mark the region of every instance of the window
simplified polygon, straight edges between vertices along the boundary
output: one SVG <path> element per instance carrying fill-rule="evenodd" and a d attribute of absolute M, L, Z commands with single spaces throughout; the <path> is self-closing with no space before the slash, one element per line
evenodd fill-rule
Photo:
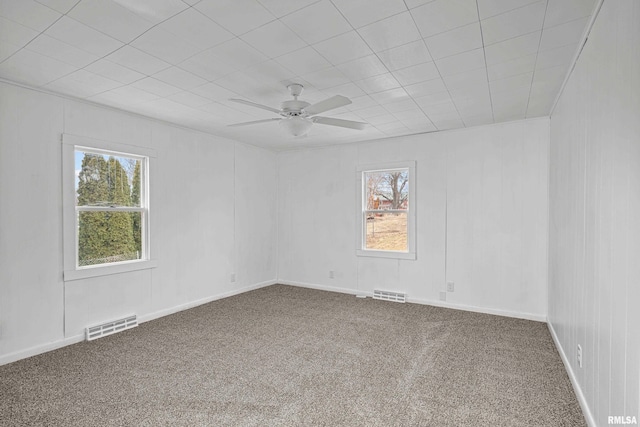
<path fill-rule="evenodd" d="M 358 255 L 365 256 L 374 256 L 407 259 L 415 259 L 415 193 L 414 189 L 415 161 L 389 164 L 361 166 L 358 170 L 358 178 L 360 182 L 361 208 L 359 214 L 359 230 Z"/>
<path fill-rule="evenodd" d="M 65 247 L 65 280 L 153 267 L 147 263 L 149 259 L 149 223 L 148 184 L 149 156 L 134 147 L 99 142 L 65 135 L 63 152 L 65 221 L 64 239 Z"/>

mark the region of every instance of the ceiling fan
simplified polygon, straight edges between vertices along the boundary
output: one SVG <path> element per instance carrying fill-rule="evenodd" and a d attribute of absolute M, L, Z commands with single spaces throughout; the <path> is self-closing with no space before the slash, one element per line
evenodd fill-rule
<path fill-rule="evenodd" d="M 298 99 L 303 90 L 303 85 L 299 84 L 290 84 L 287 87 L 294 100 L 282 101 L 280 109 L 270 107 L 241 99 L 230 99 L 230 101 L 236 102 L 270 111 L 282 116 L 281 118 L 266 119 L 229 125 L 232 127 L 243 126 L 276 121 L 292 136 L 305 136 L 314 123 L 341 127 L 360 130 L 364 129 L 367 125 L 367 123 L 353 121 L 320 116 L 316 115 L 320 113 L 347 105 L 353 103 L 349 98 L 339 95 L 334 96 L 314 104 L 309 103 Z"/>

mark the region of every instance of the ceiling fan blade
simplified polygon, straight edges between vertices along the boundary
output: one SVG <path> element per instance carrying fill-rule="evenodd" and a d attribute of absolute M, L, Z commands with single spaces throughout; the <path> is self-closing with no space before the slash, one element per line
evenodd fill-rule
<path fill-rule="evenodd" d="M 248 101 L 241 99 L 235 99 L 231 98 L 233 99 L 229 99 L 229 101 L 240 103 L 258 108 L 274 112 L 275 113 L 280 115 L 281 111 L 277 109 L 267 106 L 249 101 Z"/>
<path fill-rule="evenodd" d="M 353 103 L 350 99 L 340 95 L 334 96 L 304 108 L 304 111 L 309 115 L 313 115 L 344 106 Z"/>
<path fill-rule="evenodd" d="M 251 125 L 269 122 L 274 121 L 278 121 L 283 120 L 280 118 L 273 118 L 269 119 L 266 119 L 254 121 L 238 123 L 234 124 L 226 125 L 229 127 L 237 127 Z"/>
<path fill-rule="evenodd" d="M 366 123 L 353 121 L 333 118 L 317 116 L 312 118 L 315 123 L 335 126 L 353 129 L 362 130 L 369 125 Z"/>

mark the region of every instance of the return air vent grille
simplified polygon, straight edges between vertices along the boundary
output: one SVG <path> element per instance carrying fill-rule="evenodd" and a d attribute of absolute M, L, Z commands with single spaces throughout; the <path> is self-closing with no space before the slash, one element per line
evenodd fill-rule
<path fill-rule="evenodd" d="M 138 326 L 137 318 L 136 314 L 128 317 L 121 319 L 86 328 L 86 340 L 89 341 L 123 331 Z"/>
<path fill-rule="evenodd" d="M 402 293 L 394 292 L 379 290 L 374 290 L 373 297 L 375 299 L 405 303 L 406 301 L 406 294 Z"/>

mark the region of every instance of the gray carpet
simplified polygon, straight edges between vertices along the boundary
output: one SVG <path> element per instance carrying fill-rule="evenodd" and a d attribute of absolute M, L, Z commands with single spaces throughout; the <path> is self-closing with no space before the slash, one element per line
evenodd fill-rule
<path fill-rule="evenodd" d="M 15 426 L 438 426 L 586 426 L 560 358 L 544 323 L 417 305 L 358 299 L 349 295 L 284 286 L 274 285 L 142 324 L 137 328 L 88 343 L 82 343 L 0 367 L 0 425 Z"/>

